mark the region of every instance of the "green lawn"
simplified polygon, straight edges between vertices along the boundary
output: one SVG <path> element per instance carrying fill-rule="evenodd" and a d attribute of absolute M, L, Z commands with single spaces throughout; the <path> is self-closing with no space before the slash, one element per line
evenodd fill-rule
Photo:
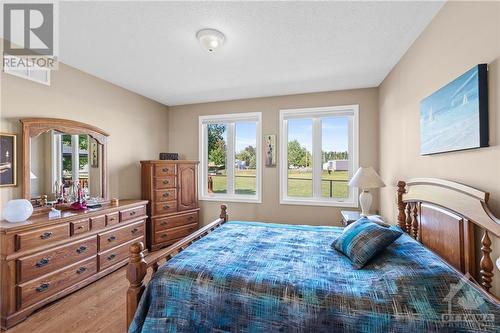
<path fill-rule="evenodd" d="M 327 171 L 323 171 L 322 180 L 322 193 L 323 197 L 330 197 L 330 179 L 331 181 L 333 198 L 346 198 L 348 195 L 348 176 L 347 171 L 337 171 L 333 172 L 329 175 Z M 312 172 L 301 172 L 293 170 L 289 170 L 288 177 L 288 195 L 292 197 L 312 197 Z M 255 170 L 237 170 L 235 176 L 235 194 L 255 194 L 256 188 Z M 227 180 L 225 174 L 222 175 L 212 176 L 214 193 L 227 193 Z"/>
<path fill-rule="evenodd" d="M 256 176 L 255 170 L 236 170 L 235 177 L 235 193 L 239 194 L 256 195 Z M 212 176 L 214 193 L 227 193 L 227 178 L 225 175 L 224 170 L 222 175 Z"/>
<path fill-rule="evenodd" d="M 331 183 L 332 197 L 337 198 L 348 198 L 348 175 L 347 171 L 335 171 L 330 174 L 326 171 L 322 171 L 322 197 L 330 197 L 330 185 Z M 293 197 L 312 197 L 312 172 L 302 172 L 294 170 L 288 170 L 288 196 Z"/>

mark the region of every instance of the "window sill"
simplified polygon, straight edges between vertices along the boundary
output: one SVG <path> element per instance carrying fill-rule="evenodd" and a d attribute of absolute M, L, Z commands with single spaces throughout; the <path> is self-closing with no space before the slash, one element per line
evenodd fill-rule
<path fill-rule="evenodd" d="M 261 199 L 257 197 L 235 196 L 225 196 L 220 195 L 216 196 L 204 196 L 199 198 L 200 201 L 206 201 L 225 202 L 246 203 L 251 203 L 258 204 L 262 203 Z"/>
<path fill-rule="evenodd" d="M 299 198 L 295 199 L 291 198 L 280 199 L 280 204 L 285 205 L 295 205 L 318 206 L 335 207 L 350 208 L 358 208 L 358 202 L 344 201 L 346 202 L 339 201 L 323 200 L 319 200 Z"/>

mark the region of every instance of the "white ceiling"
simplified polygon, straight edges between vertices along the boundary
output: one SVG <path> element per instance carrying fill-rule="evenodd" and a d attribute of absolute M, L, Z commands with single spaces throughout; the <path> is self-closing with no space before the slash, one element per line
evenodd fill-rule
<path fill-rule="evenodd" d="M 444 2 L 145 2 L 61 2 L 59 10 L 60 32 L 60 59 L 67 64 L 167 105 L 175 105 L 204 102 L 378 86 L 441 7 Z M 194 35 L 200 28 L 215 28 L 226 34 L 226 44 L 215 53 L 209 54 L 200 47 Z"/>

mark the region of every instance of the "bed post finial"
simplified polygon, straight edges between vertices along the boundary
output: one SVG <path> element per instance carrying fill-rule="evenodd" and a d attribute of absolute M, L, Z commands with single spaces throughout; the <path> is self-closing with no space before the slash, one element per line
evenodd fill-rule
<path fill-rule="evenodd" d="M 403 230 L 407 230 L 406 227 L 406 218 L 405 209 L 406 205 L 403 201 L 403 196 L 406 192 L 406 183 L 403 181 L 398 181 L 397 186 L 398 187 L 397 194 L 398 217 L 398 223 L 399 227 Z"/>
<path fill-rule="evenodd" d="M 147 271 L 147 264 L 144 258 L 143 249 L 144 251 L 144 245 L 141 241 L 133 244 L 129 247 L 130 256 L 126 275 L 129 282 L 129 287 L 127 291 L 127 327 L 129 327 L 132 321 L 139 302 L 145 287 L 143 281 Z"/>
<path fill-rule="evenodd" d="M 221 205 L 221 210 L 220 215 L 219 217 L 225 221 L 223 222 L 227 222 L 228 218 L 227 213 L 227 206 L 225 205 Z"/>
<path fill-rule="evenodd" d="M 484 233 L 481 241 L 482 245 L 481 249 L 482 255 L 480 262 L 480 266 L 481 284 L 485 290 L 489 292 L 489 289 L 493 286 L 491 285 L 493 274 L 493 263 L 490 254 L 492 252 L 491 245 L 492 243 L 489 237 L 488 231 L 484 229 Z"/>

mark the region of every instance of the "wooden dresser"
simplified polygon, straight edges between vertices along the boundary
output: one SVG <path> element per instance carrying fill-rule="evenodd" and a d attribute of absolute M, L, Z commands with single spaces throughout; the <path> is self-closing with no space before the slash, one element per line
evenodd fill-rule
<path fill-rule="evenodd" d="M 199 211 L 197 185 L 197 177 L 198 161 L 179 160 L 175 161 L 155 160 L 151 161 L 141 161 L 142 169 L 142 198 L 149 201 L 148 207 L 147 240 L 148 249 L 153 251 L 169 245 L 190 234 L 198 229 Z"/>
<path fill-rule="evenodd" d="M 121 200 L 118 206 L 106 205 L 100 208 L 83 212 L 63 211 L 61 218 L 49 219 L 47 213 L 35 215 L 26 222 L 16 223 L 0 222 L 1 288 L 1 328 L 6 329 L 23 320 L 35 310 L 46 304 L 77 290 L 127 264 L 129 247 L 133 242 L 144 241 L 147 202 L 140 200 Z"/>

